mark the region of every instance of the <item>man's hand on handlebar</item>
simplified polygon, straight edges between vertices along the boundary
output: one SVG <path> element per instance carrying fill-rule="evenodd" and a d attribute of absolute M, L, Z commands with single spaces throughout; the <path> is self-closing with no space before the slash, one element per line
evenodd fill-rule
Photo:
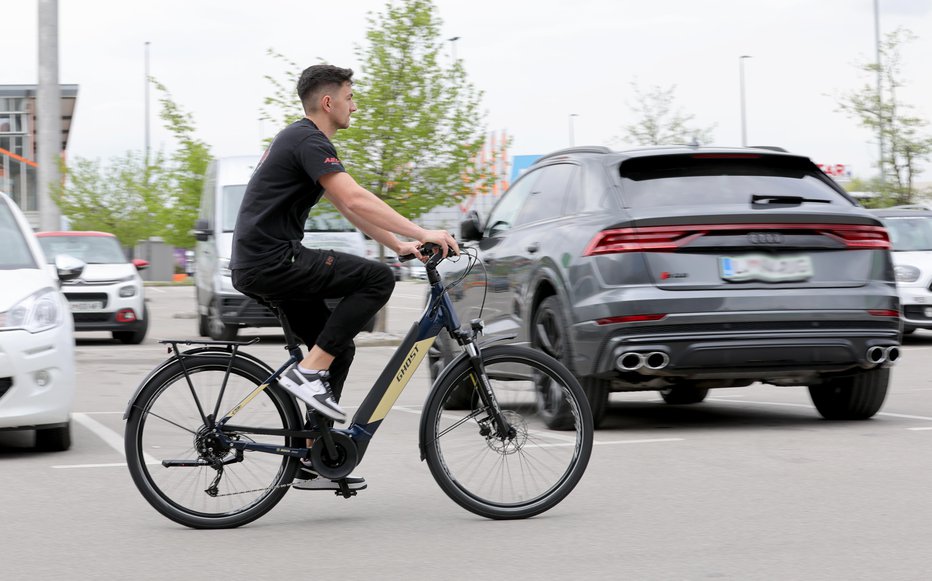
<path fill-rule="evenodd" d="M 445 230 L 427 230 L 420 241 L 424 245 L 431 243 L 435 244 L 440 247 L 440 251 L 444 259 L 450 253 L 457 255 L 459 254 L 459 248 L 457 243 L 451 234 Z"/>

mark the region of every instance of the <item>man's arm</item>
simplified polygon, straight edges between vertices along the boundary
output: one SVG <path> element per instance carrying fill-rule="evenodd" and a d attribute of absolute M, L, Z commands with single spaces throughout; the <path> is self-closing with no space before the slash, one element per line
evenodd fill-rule
<path fill-rule="evenodd" d="M 352 220 L 352 216 L 359 218 L 371 225 L 396 234 L 417 240 L 422 243 L 429 242 L 438 244 L 442 249 L 442 253 L 445 257 L 449 250 L 459 254 L 458 244 L 446 230 L 426 230 L 405 218 L 372 193 L 361 186 L 346 172 L 333 172 L 320 177 L 319 182 L 325 190 L 325 197 L 345 216 Z"/>
<path fill-rule="evenodd" d="M 367 221 L 358 215 L 346 210 L 343 215 L 365 234 L 393 251 L 397 254 L 402 243 L 394 234 Z"/>

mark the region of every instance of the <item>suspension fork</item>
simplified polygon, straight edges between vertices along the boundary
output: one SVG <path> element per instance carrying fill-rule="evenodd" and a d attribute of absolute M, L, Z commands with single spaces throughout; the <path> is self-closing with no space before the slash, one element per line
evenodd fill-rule
<path fill-rule="evenodd" d="M 514 437 L 515 433 L 514 429 L 504 416 L 493 391 L 483 363 L 481 351 L 472 336 L 463 340 L 463 345 L 468 355 L 474 373 L 474 377 L 478 379 L 480 385 L 478 391 L 481 399 L 488 409 L 497 429 L 496 436 L 502 439 Z"/>

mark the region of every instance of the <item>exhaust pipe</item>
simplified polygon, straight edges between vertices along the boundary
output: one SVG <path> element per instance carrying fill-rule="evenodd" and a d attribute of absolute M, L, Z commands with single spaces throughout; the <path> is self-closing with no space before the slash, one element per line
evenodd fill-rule
<path fill-rule="evenodd" d="M 651 370 L 659 370 L 664 368 L 670 363 L 670 357 L 665 353 L 661 351 L 656 351 L 647 354 L 644 358 L 644 365 Z"/>
<path fill-rule="evenodd" d="M 616 367 L 622 371 L 636 371 L 645 365 L 645 358 L 641 353 L 633 352 L 624 352 L 616 360 Z"/>
<path fill-rule="evenodd" d="M 869 364 L 874 365 L 878 365 L 884 362 L 887 358 L 887 351 L 884 347 L 878 346 L 869 347 L 866 353 L 866 359 Z"/>
<path fill-rule="evenodd" d="M 900 355 L 900 350 L 898 346 L 892 346 L 885 349 L 885 357 L 888 364 L 893 364 L 899 359 Z"/>

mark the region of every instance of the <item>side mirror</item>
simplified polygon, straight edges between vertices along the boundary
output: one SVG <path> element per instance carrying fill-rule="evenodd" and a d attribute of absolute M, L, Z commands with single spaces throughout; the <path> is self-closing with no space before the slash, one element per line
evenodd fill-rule
<path fill-rule="evenodd" d="M 208 220 L 204 219 L 197 219 L 192 232 L 196 240 L 204 242 L 213 234 L 213 230 L 209 226 Z"/>
<path fill-rule="evenodd" d="M 73 280 L 80 277 L 87 264 L 84 261 L 70 255 L 64 254 L 55 255 L 54 263 L 59 280 L 63 282 Z"/>
<path fill-rule="evenodd" d="M 146 260 L 137 258 L 132 260 L 132 264 L 136 267 L 136 269 L 140 271 L 145 269 L 149 267 L 150 263 Z"/>
<path fill-rule="evenodd" d="M 478 214 L 474 209 L 467 216 L 466 220 L 462 221 L 460 227 L 460 238 L 464 241 L 482 240 L 482 235 L 480 221 Z"/>

